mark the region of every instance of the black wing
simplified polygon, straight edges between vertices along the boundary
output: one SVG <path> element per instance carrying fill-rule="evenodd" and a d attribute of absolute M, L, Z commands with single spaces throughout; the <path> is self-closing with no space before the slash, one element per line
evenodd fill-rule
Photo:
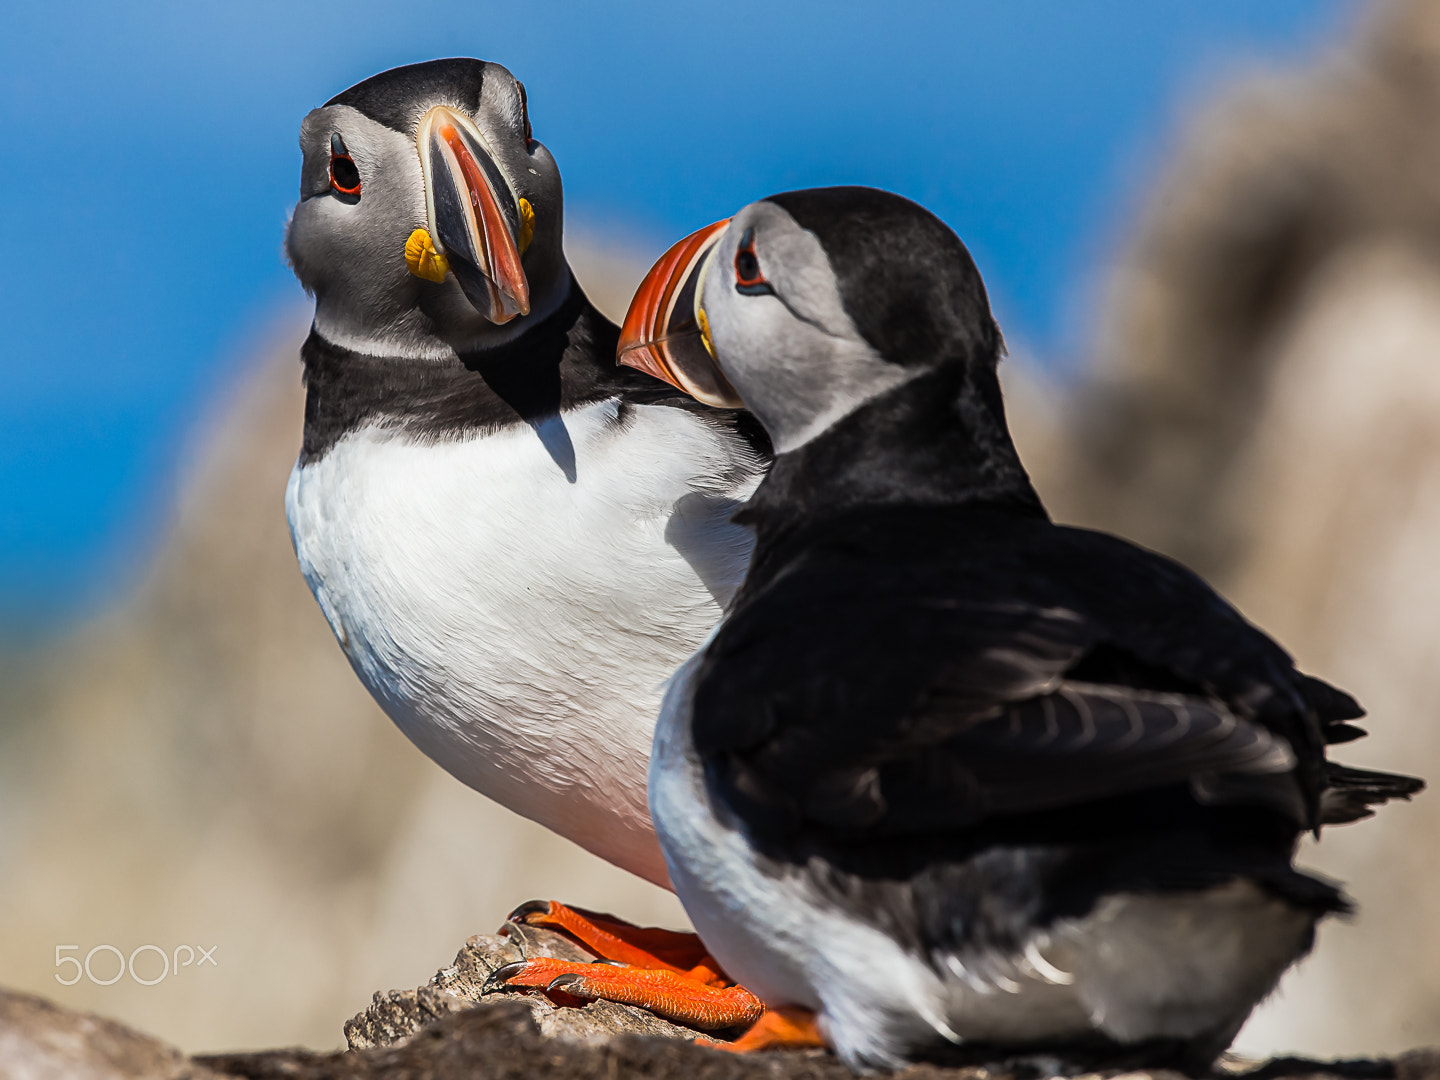
<path fill-rule="evenodd" d="M 708 650 L 696 682 L 692 732 L 717 793 L 758 840 L 782 843 L 801 835 L 897 840 L 1074 807 L 1135 792 L 1183 783 L 1201 801 L 1265 804 L 1304 827 L 1320 823 L 1324 733 L 1360 712 L 1349 697 L 1295 671 L 1288 656 L 1184 568 L 1113 538 L 1048 523 L 935 512 L 831 524 L 824 535 L 794 540 L 793 555 L 768 557 Z"/>

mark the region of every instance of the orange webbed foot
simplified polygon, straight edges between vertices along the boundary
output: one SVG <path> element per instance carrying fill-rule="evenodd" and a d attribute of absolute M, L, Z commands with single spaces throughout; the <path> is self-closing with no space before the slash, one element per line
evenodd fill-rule
<path fill-rule="evenodd" d="M 592 964 L 540 957 L 509 964 L 495 971 L 487 982 L 513 989 L 542 991 L 560 1003 L 601 999 L 642 1007 L 665 1019 L 703 1031 L 717 1031 L 749 1025 L 747 1032 L 733 1043 L 697 1038 L 697 1043 L 739 1053 L 775 1047 L 812 1047 L 824 1045 L 812 1013 L 795 1008 L 766 1009 L 757 997 L 728 978 L 696 934 L 641 926 L 616 917 L 539 899 L 519 906 L 506 921 L 560 931 L 602 959 Z"/>
<path fill-rule="evenodd" d="M 825 1047 L 826 1043 L 820 1031 L 815 1013 L 810 1010 L 796 1007 L 774 1007 L 766 1010 L 752 1026 L 738 1038 L 730 1042 L 703 1040 L 705 1044 L 731 1053 L 748 1053 L 762 1050 L 784 1048 L 795 1049 Z"/>
<path fill-rule="evenodd" d="M 700 1030 L 715 1031 L 755 1023 L 765 1011 L 761 1002 L 741 986 L 714 986 L 683 973 L 663 968 L 649 968 L 601 962 L 587 964 L 539 957 L 503 966 L 492 973 L 487 983 L 498 983 L 513 989 L 530 989 L 563 994 L 586 1001 L 600 999 L 642 1007 L 667 1020 Z"/>
<path fill-rule="evenodd" d="M 509 922 L 543 927 L 562 932 L 583 945 L 600 958 L 635 967 L 681 973 L 708 985 L 723 987 L 732 985 L 696 934 L 651 927 L 641 927 L 613 916 L 568 906 L 555 901 L 536 900 L 521 905 L 507 918 Z"/>

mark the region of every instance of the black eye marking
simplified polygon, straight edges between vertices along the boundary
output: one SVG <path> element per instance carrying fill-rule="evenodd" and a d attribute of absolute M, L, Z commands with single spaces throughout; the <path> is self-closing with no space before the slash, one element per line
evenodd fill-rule
<path fill-rule="evenodd" d="M 528 113 L 528 96 L 523 82 L 516 80 L 516 85 L 520 96 L 523 132 L 527 145 L 534 142 L 531 123 Z"/>
<path fill-rule="evenodd" d="M 331 187 L 345 202 L 357 202 L 361 193 L 361 177 L 353 159 L 349 154 L 339 133 L 333 133 L 331 137 L 331 156 L 329 170 Z"/>
<path fill-rule="evenodd" d="M 774 289 L 764 277 L 761 271 L 759 261 L 754 249 L 754 228 L 749 228 L 743 234 L 735 258 L 736 291 L 743 295 L 774 295 Z"/>

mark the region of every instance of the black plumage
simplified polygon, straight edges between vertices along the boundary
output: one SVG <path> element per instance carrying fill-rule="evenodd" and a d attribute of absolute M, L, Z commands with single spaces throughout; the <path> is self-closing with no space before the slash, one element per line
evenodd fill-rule
<path fill-rule="evenodd" d="M 423 62 L 383 71 L 356 84 L 329 99 L 324 106 L 348 106 L 410 138 L 414 137 L 418 121 L 425 109 L 436 103 L 448 104 L 472 115 L 478 110 L 486 73 L 485 65 L 473 58 L 457 57 Z"/>
<path fill-rule="evenodd" d="M 1345 769 L 1325 760 L 1325 746 L 1364 734 L 1348 722 L 1363 714 L 1350 696 L 1298 671 L 1285 651 L 1182 565 L 1115 537 L 1051 523 L 1020 462 L 1006 425 L 996 366 L 1002 346 L 975 266 L 952 231 L 913 203 L 864 189 L 830 189 L 771 198 L 824 244 L 853 324 L 884 360 L 921 370 L 914 378 L 866 402 L 797 450 L 783 454 L 741 515 L 757 532 L 750 575 L 694 675 L 691 732 L 712 800 L 777 875 L 806 873 L 821 894 L 939 955 L 985 944 L 1018 944 L 1029 929 L 1088 911 L 1101 896 L 1119 891 L 1190 891 L 1245 877 L 1277 896 L 1318 913 L 1346 907 L 1338 888 L 1294 869 L 1290 859 L 1302 832 L 1367 815 L 1369 805 L 1420 790 L 1418 779 Z"/>

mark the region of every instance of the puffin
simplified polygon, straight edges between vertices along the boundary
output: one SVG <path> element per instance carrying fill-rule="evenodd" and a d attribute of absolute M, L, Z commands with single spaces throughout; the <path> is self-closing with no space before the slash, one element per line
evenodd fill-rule
<path fill-rule="evenodd" d="M 771 452 L 763 430 L 742 410 L 705 405 L 646 374 L 614 364 L 619 329 L 594 308 L 571 273 L 562 248 L 562 184 L 555 160 L 533 134 L 524 86 L 501 64 L 455 57 L 386 70 L 336 95 L 302 120 L 300 195 L 284 239 L 289 263 L 315 304 L 313 326 L 301 350 L 306 394 L 302 445 L 286 489 L 286 510 L 299 568 L 357 675 L 391 719 L 418 748 L 463 783 L 610 862 L 664 887 L 668 881 L 646 804 L 646 766 L 664 681 L 708 634 L 743 578 L 754 539 L 732 516 L 767 468 Z"/>
<path fill-rule="evenodd" d="M 677 670 L 664 697 L 649 768 L 649 803 L 673 886 L 714 962 L 764 1007 L 742 1044 L 823 1043 L 858 1072 L 993 1048 L 1205 1070 L 1289 967 L 1312 947 L 1318 922 L 1351 907 L 1340 886 L 1294 866 L 1298 839 L 1421 790 L 1422 780 L 1332 763 L 1327 748 L 1363 735 L 1353 697 L 1298 670 L 1286 652 L 1186 567 L 1118 537 L 1052 522 L 1011 441 L 996 370 L 1004 347 L 977 267 L 959 237 L 933 213 L 898 195 L 859 186 L 774 194 L 679 242 L 642 283 L 622 331 L 620 358 L 719 408 L 748 408 L 771 438 L 776 461 L 734 520 L 756 531 L 749 574 L 711 637 Z M 711 1003 L 736 1020 L 761 1011 L 728 987 Z"/>

